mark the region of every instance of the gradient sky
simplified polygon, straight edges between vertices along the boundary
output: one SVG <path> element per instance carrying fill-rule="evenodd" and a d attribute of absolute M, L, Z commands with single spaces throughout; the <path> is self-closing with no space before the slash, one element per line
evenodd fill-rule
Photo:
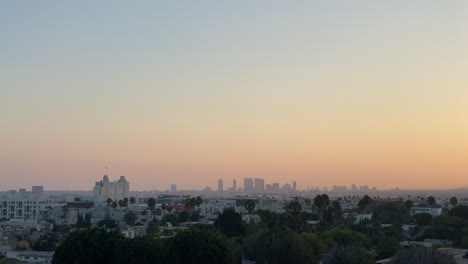
<path fill-rule="evenodd" d="M 243 177 L 264 177 L 267 183 L 297 181 L 300 187 L 363 184 L 380 188 L 446 188 L 468 186 L 468 1 L 378 1 L 266 1 L 40 1 L 1 1 L 0 9 L 0 190 L 43 185 L 48 189 L 90 190 L 96 180 L 101 178 L 107 164 L 111 180 L 126 174 L 132 190 L 164 190 L 173 182 L 183 189 L 216 186 L 218 178 L 224 178 L 226 188 L 235 177 L 241 185 Z"/>

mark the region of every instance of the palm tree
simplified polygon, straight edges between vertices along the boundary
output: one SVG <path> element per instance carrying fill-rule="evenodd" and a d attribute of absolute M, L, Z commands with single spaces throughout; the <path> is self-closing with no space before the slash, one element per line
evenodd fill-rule
<path fill-rule="evenodd" d="M 433 211 L 432 209 L 436 202 L 435 198 L 433 196 L 430 196 L 427 198 L 427 202 L 431 209 L 431 216 L 433 216 Z M 433 217 L 431 217 L 431 221 L 433 237 L 433 239 L 435 235 L 433 234 L 435 233 L 433 223 Z"/>
<path fill-rule="evenodd" d="M 107 202 L 107 206 L 109 207 L 112 203 L 112 199 L 110 198 L 108 198 L 106 202 Z"/>
<path fill-rule="evenodd" d="M 130 197 L 130 202 L 132 206 L 135 204 L 136 200 L 136 198 L 134 197 Z"/>
<path fill-rule="evenodd" d="M 324 195 L 317 195 L 314 199 L 314 206 L 315 206 L 319 209 L 319 213 L 321 218 L 321 221 L 325 229 L 327 229 L 326 212 L 325 212 L 330 204 L 329 198 L 327 194 L 322 194 Z"/>
<path fill-rule="evenodd" d="M 173 209 L 173 205 L 169 203 L 168 202 L 166 209 L 170 214 Z"/>
<path fill-rule="evenodd" d="M 412 206 L 413 208 L 413 202 L 412 201 L 408 199 L 405 203 L 406 208 L 409 210 L 411 209 Z"/>
<path fill-rule="evenodd" d="M 149 209 L 152 213 L 153 215 L 154 213 L 156 202 L 157 201 L 153 198 L 149 198 L 147 202 L 147 205 Z"/>
<path fill-rule="evenodd" d="M 244 208 L 248 211 L 249 215 L 250 223 L 252 223 L 251 216 L 252 211 L 255 209 L 255 204 L 254 200 L 250 199 L 246 200 L 244 204 Z"/>
<path fill-rule="evenodd" d="M 451 197 L 450 200 L 450 204 L 454 207 L 457 205 L 458 201 L 456 197 L 454 196 L 455 197 Z"/>
<path fill-rule="evenodd" d="M 123 206 L 125 207 L 129 206 L 128 205 L 129 200 L 126 196 L 123 201 Z"/>
<path fill-rule="evenodd" d="M 167 206 L 164 202 L 161 206 L 161 208 L 163 212 L 164 214 L 164 212 L 167 208 Z"/>
<path fill-rule="evenodd" d="M 427 202 L 431 209 L 431 214 L 433 213 L 432 210 L 434 204 L 435 206 L 436 201 L 434 197 L 433 196 L 429 196 L 427 199 Z"/>
<path fill-rule="evenodd" d="M 118 205 L 116 201 L 113 201 L 111 205 L 111 206 L 114 210 Z"/>
<path fill-rule="evenodd" d="M 341 226 L 342 212 L 342 210 L 340 202 L 337 200 L 335 200 L 332 204 L 332 208 L 333 216 L 335 220 L 335 224 L 336 223 Z"/>
<path fill-rule="evenodd" d="M 200 206 L 203 202 L 202 198 L 199 196 L 196 197 L 197 202 L 197 206 Z"/>

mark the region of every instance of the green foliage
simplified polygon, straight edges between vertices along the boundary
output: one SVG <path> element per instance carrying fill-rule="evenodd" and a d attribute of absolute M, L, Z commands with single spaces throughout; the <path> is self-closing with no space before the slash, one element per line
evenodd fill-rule
<path fill-rule="evenodd" d="M 280 221 L 281 221 L 280 217 L 277 213 L 269 211 L 270 210 L 259 210 L 258 213 L 260 217 L 260 226 L 264 228 L 272 229 L 277 228 L 280 226 Z"/>
<path fill-rule="evenodd" d="M 160 222 L 161 225 L 165 225 L 169 222 L 170 223 L 174 226 L 176 225 L 178 218 L 177 214 L 171 213 L 163 216 Z"/>
<path fill-rule="evenodd" d="M 377 224 L 372 230 L 372 243 L 375 249 L 377 255 L 377 259 L 384 259 L 390 257 L 394 254 L 400 249 L 400 245 L 401 235 L 402 229 L 398 226 L 385 227 L 383 228 Z"/>
<path fill-rule="evenodd" d="M 117 253 L 113 250 L 116 244 L 125 238 L 118 232 L 114 231 L 108 232 L 104 229 L 100 228 L 96 228 L 92 229 L 88 229 L 78 230 L 70 234 L 56 249 L 52 262 L 53 264 L 82 263 L 109 263 L 109 256 L 113 256 Z"/>
<path fill-rule="evenodd" d="M 147 202 L 147 205 L 151 212 L 154 212 L 156 203 L 156 200 L 153 198 L 149 198 Z"/>
<path fill-rule="evenodd" d="M 418 247 L 412 247 L 410 248 L 404 249 L 398 252 L 392 259 L 391 264 L 454 264 L 456 263 L 452 257 L 440 254 L 430 248 Z"/>
<path fill-rule="evenodd" d="M 389 203 L 384 203 L 374 207 L 372 219 L 375 222 L 386 224 L 401 225 L 405 223 L 409 222 L 410 216 L 408 211 L 405 205 L 401 204 Z"/>
<path fill-rule="evenodd" d="M 183 222 L 187 222 L 190 218 L 190 213 L 186 211 L 182 211 L 178 213 L 178 221 L 179 223 Z"/>
<path fill-rule="evenodd" d="M 128 226 L 132 226 L 135 225 L 135 221 L 137 220 L 137 215 L 133 211 L 129 211 L 125 213 L 124 217 L 124 221 Z"/>
<path fill-rule="evenodd" d="M 195 211 L 191 214 L 190 219 L 190 221 L 195 222 L 199 220 L 200 216 L 200 211 Z"/>
<path fill-rule="evenodd" d="M 219 263 L 227 263 L 227 242 L 225 238 L 213 232 L 199 230 L 197 229 L 191 229 L 191 230 L 179 232 L 173 238 L 169 240 L 170 245 L 168 253 L 168 261 L 164 263 L 212 263 L 214 264 Z"/>
<path fill-rule="evenodd" d="M 243 224 L 242 220 L 242 216 L 238 213 L 237 213 L 232 209 L 226 209 L 223 213 L 219 215 L 216 224 L 215 222 L 215 226 L 218 225 L 221 232 L 228 237 L 237 236 L 238 236 L 242 235 L 243 231 L 242 224 Z"/>
<path fill-rule="evenodd" d="M 83 217 L 83 214 L 79 213 L 78 213 L 76 225 L 76 228 L 86 228 L 91 226 L 91 213 L 86 213 Z"/>
<path fill-rule="evenodd" d="M 159 236 L 159 221 L 155 220 L 153 220 L 148 223 L 146 231 L 147 236 L 148 236 L 153 238 Z"/>
<path fill-rule="evenodd" d="M 331 257 L 327 258 L 326 263 L 331 264 L 371 264 L 375 263 L 375 257 L 372 253 L 365 249 L 360 247 L 350 246 L 345 246 L 339 247 L 333 249 Z"/>
<path fill-rule="evenodd" d="M 249 236 L 245 240 L 243 247 L 244 254 L 251 260 L 255 261 L 259 264 L 266 263 L 270 264 L 283 263 L 318 263 L 321 257 L 327 248 L 325 243 L 314 234 L 307 233 L 299 234 L 290 230 L 285 229 L 281 230 L 269 231 L 266 230 L 260 231 Z"/>
<path fill-rule="evenodd" d="M 458 199 L 455 197 L 451 197 L 450 199 L 450 203 L 452 206 L 456 206 L 458 203 Z"/>
<path fill-rule="evenodd" d="M 297 232 L 299 232 L 302 226 L 302 216 L 301 218 L 302 213 L 302 209 L 301 205 L 297 199 L 297 198 L 288 204 L 287 204 L 285 208 L 287 214 L 288 220 L 288 225 L 289 227 Z"/>
<path fill-rule="evenodd" d="M 460 205 L 455 207 L 450 211 L 450 215 L 466 219 L 467 221 L 468 219 L 468 206 L 462 205 Z"/>
<path fill-rule="evenodd" d="M 328 243 L 328 247 L 331 248 L 338 246 L 339 247 L 344 247 L 348 246 L 361 247 L 367 250 L 371 250 L 372 246 L 369 237 L 361 233 L 347 229 L 339 229 L 335 228 L 328 231 L 320 233 L 318 234 Z"/>
<path fill-rule="evenodd" d="M 418 213 L 413 216 L 414 219 L 416 224 L 419 226 L 427 226 L 431 224 L 432 220 L 432 215 L 428 213 Z"/>
<path fill-rule="evenodd" d="M 250 219 L 250 223 L 252 223 L 251 216 L 251 214 L 255 208 L 256 204 L 255 206 L 255 201 L 251 199 L 249 199 L 245 201 L 244 206 L 245 210 L 247 210 L 249 214 Z"/>
<path fill-rule="evenodd" d="M 97 224 L 100 228 L 101 227 L 113 229 L 117 227 L 117 222 L 114 220 L 107 217 L 105 219 L 98 222 Z"/>
<path fill-rule="evenodd" d="M 58 232 L 53 232 L 41 236 L 37 242 L 33 245 L 32 249 L 38 251 L 54 251 L 58 245 L 60 241 L 60 236 Z"/>

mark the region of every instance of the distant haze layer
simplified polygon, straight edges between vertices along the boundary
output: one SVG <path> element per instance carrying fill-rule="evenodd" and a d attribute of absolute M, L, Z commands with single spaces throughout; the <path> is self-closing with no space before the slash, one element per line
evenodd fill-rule
<path fill-rule="evenodd" d="M 159 2 L 136 3 L 125 1 L 33 2 L 13 1 L 0 3 L 0 190 L 43 185 L 48 189 L 88 189 L 108 171 L 112 180 L 124 174 L 130 182 L 130 190 L 168 189 L 172 182 L 180 189 L 216 188 L 217 179 L 222 178 L 226 189 L 235 178 L 241 188 L 244 177 L 261 177 L 268 183 L 297 181 L 299 188 L 351 184 L 375 186 L 379 188 L 447 188 L 468 186 L 468 3 L 464 1 L 397 1 L 375 1 L 201 1 Z"/>

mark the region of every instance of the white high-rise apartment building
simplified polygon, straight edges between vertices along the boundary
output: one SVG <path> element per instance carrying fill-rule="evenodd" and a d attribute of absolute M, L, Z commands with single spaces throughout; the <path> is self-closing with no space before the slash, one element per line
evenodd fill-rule
<path fill-rule="evenodd" d="M 103 180 L 96 182 L 93 191 L 94 200 L 97 202 L 101 202 L 105 201 L 109 198 L 115 201 L 123 200 L 125 198 L 129 198 L 129 182 L 125 180 L 125 176 L 120 176 L 120 179 L 117 181 L 110 182 L 108 176 L 104 174 Z"/>

